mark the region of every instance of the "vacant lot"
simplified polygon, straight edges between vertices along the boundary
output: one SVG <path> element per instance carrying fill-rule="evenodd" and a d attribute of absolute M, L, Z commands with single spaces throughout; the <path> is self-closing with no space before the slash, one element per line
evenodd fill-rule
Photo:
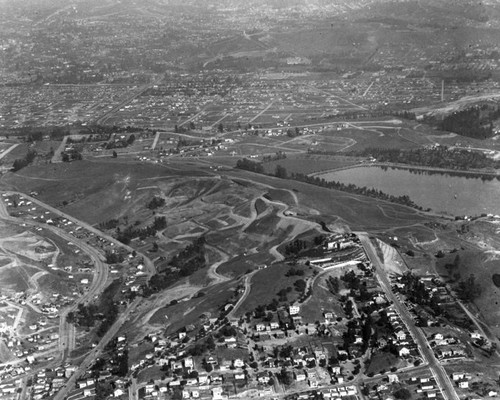
<path fill-rule="evenodd" d="M 390 228 L 413 225 L 430 219 L 426 215 L 411 208 L 375 199 L 320 187 L 291 180 L 281 179 L 252 173 L 240 170 L 227 171 L 228 175 L 254 180 L 256 185 L 260 183 L 272 186 L 276 189 L 282 189 L 291 190 L 297 195 L 300 207 L 306 210 L 315 220 L 329 222 L 343 222 L 347 224 L 354 230 L 382 230 Z"/>
<path fill-rule="evenodd" d="M 294 282 L 300 279 L 305 279 L 312 274 L 312 268 L 301 266 L 295 266 L 294 269 L 304 269 L 304 276 L 284 276 L 292 268 L 285 264 L 275 264 L 265 269 L 258 271 L 251 279 L 251 290 L 249 295 L 238 310 L 237 314 L 242 315 L 249 311 L 253 311 L 257 306 L 270 304 L 274 298 L 279 299 L 277 293 L 283 289 L 291 288 L 287 295 L 287 303 L 293 303 L 300 295 L 294 288 Z"/>
<path fill-rule="evenodd" d="M 357 164 L 360 160 L 354 157 L 334 156 L 326 156 L 309 154 L 307 155 L 296 155 L 298 156 L 291 155 L 284 159 L 264 163 L 264 168 L 266 173 L 274 174 L 277 165 L 280 165 L 286 169 L 290 175 L 290 173 L 299 173 L 308 174 L 323 171 L 331 170 Z"/>

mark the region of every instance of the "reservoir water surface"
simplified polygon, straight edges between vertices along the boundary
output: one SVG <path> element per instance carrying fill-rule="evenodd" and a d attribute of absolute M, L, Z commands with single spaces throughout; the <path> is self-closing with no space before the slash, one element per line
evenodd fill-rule
<path fill-rule="evenodd" d="M 460 216 L 467 215 L 472 216 L 479 215 L 483 213 L 500 214 L 500 181 L 495 178 L 488 180 L 470 176 L 458 176 L 441 173 L 374 166 L 367 166 L 320 174 L 318 176 L 328 181 L 336 181 L 361 187 L 373 188 L 394 196 L 408 195 L 413 202 L 425 209 L 429 208 L 436 212 Z"/>

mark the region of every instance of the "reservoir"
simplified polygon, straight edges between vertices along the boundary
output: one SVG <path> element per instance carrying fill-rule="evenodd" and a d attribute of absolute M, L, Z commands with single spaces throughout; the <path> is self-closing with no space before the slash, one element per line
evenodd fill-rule
<path fill-rule="evenodd" d="M 429 208 L 435 212 L 459 216 L 467 215 L 472 216 L 479 215 L 483 213 L 500 214 L 500 181 L 496 178 L 485 180 L 477 177 L 467 176 L 456 176 L 438 172 L 431 172 L 420 170 L 412 170 L 374 166 L 367 166 L 320 174 L 316 175 L 328 181 L 336 181 L 346 184 L 353 184 L 359 187 L 373 188 L 395 196 L 407 195 L 415 203 L 425 209 Z"/>

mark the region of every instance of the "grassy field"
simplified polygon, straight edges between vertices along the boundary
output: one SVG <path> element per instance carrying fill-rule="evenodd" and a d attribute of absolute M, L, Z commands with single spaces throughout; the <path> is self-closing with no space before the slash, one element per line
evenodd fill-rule
<path fill-rule="evenodd" d="M 401 366 L 404 362 L 396 356 L 391 353 L 387 352 L 378 352 L 373 354 L 371 358 L 370 364 L 366 370 L 366 374 L 372 373 L 377 374 L 383 371 L 388 372 L 392 367 L 396 367 Z"/>
<path fill-rule="evenodd" d="M 226 263 L 222 264 L 218 267 L 217 272 L 223 275 L 231 277 L 237 277 L 254 270 L 264 265 L 269 265 L 275 259 L 264 251 L 253 254 L 245 255 L 242 254 L 232 258 Z"/>
<path fill-rule="evenodd" d="M 312 274 L 312 268 L 299 266 L 295 268 L 303 268 L 305 273 L 304 276 L 285 276 L 286 272 L 292 268 L 285 264 L 276 264 L 259 271 L 252 277 L 251 284 L 251 290 L 250 294 L 240 307 L 237 313 L 239 315 L 243 315 L 248 311 L 253 311 L 259 305 L 268 305 L 274 298 L 278 298 L 277 293 L 281 290 L 290 287 L 292 288 L 287 297 L 287 303 L 293 303 L 299 297 L 299 293 L 293 289 L 295 281 L 299 279 L 305 279 Z"/>
<path fill-rule="evenodd" d="M 415 210 L 407 207 L 374 199 L 319 187 L 304 183 L 255 174 L 240 170 L 227 171 L 227 175 L 244 178 L 264 184 L 270 185 L 277 189 L 293 190 L 297 195 L 301 208 L 307 209 L 312 218 L 317 221 L 334 222 L 342 222 L 349 225 L 354 230 L 381 230 L 404 226 L 408 226 L 427 221 L 431 218 Z"/>
<path fill-rule="evenodd" d="M 474 300 L 472 307 L 479 312 L 494 333 L 498 335 L 500 331 L 498 324 L 500 321 L 500 290 L 493 282 L 493 275 L 499 271 L 500 261 L 479 250 L 466 250 L 455 253 L 447 254 L 445 258 L 437 259 L 436 268 L 443 278 L 447 280 L 451 279 L 452 285 L 456 285 L 459 280 L 466 279 L 473 273 L 476 281 L 480 286 L 480 294 L 478 298 Z M 444 266 L 455 262 L 457 254 L 459 258 L 458 267 L 447 270 Z"/>
<path fill-rule="evenodd" d="M 255 208 L 258 216 L 259 215 L 260 215 L 266 211 L 268 207 L 267 206 L 265 202 L 262 199 L 258 198 L 255 202 Z"/>
<path fill-rule="evenodd" d="M 166 334 L 170 334 L 189 324 L 194 324 L 198 322 L 201 315 L 218 316 L 220 307 L 224 306 L 233 297 L 235 282 L 228 282 L 209 287 L 204 291 L 205 296 L 193 298 L 187 301 L 183 301 L 171 306 L 164 307 L 157 311 L 151 318 L 149 322 L 152 324 L 165 324 L 168 318 L 169 323 Z"/>
<path fill-rule="evenodd" d="M 269 200 L 282 202 L 291 206 L 293 206 L 295 202 L 294 198 L 290 192 L 286 190 L 273 189 L 269 189 L 265 195 Z"/>
<path fill-rule="evenodd" d="M 127 196 L 131 193 L 144 186 L 157 184 L 157 180 L 168 179 L 185 176 L 207 176 L 199 171 L 175 169 L 157 165 L 136 163 L 125 163 L 118 160 L 91 162 L 87 161 L 53 164 L 46 168 L 31 166 L 18 172 L 5 175 L 2 180 L 5 185 L 27 193 L 33 190 L 38 192 L 40 200 L 44 201 L 51 205 L 60 207 L 64 211 L 89 223 L 98 223 L 119 216 L 122 210 L 128 208 L 132 199 Z M 139 193 L 134 196 L 148 196 L 147 192 Z"/>
<path fill-rule="evenodd" d="M 338 301 L 332 293 L 328 290 L 326 282 L 327 278 L 332 274 L 328 273 L 318 278 L 314 284 L 313 289 L 312 296 L 301 305 L 301 314 L 304 323 L 314 323 L 317 321 L 323 321 L 324 317 L 322 313 L 330 311 L 334 313 L 334 315 L 341 317 L 345 317 L 344 312 Z"/>
<path fill-rule="evenodd" d="M 277 165 L 280 165 L 285 168 L 290 173 L 301 173 L 308 174 L 316 172 L 325 171 L 344 167 L 356 164 L 360 161 L 357 158 L 341 156 L 328 156 L 309 154 L 302 155 L 291 155 L 284 159 L 264 163 L 264 169 L 266 173 L 274 173 Z"/>

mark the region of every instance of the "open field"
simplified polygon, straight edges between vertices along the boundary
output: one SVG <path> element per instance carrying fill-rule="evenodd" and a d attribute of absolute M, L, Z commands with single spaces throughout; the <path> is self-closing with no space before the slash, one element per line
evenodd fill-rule
<path fill-rule="evenodd" d="M 264 163 L 264 171 L 269 174 L 274 174 L 277 164 L 287 169 L 288 173 L 299 173 L 308 174 L 323 171 L 331 170 L 357 164 L 359 160 L 353 157 L 335 156 L 325 156 L 313 154 L 306 154 L 302 155 L 290 155 L 285 159 Z"/>
<path fill-rule="evenodd" d="M 61 207 L 63 211 L 92 224 L 119 217 L 122 211 L 130 206 L 130 193 L 150 182 L 153 186 L 158 180 L 169 179 L 181 176 L 202 176 L 207 175 L 200 172 L 174 169 L 167 167 L 148 164 L 120 162 L 118 159 L 109 161 L 68 163 L 52 164 L 49 168 L 28 167 L 15 174 L 10 174 L 3 177 L 2 182 L 6 185 L 28 193 L 32 191 L 39 192 L 39 199 L 52 205 Z M 105 175 L 101 172 L 105 170 Z"/>
<path fill-rule="evenodd" d="M 152 315 L 148 323 L 154 325 L 164 325 L 168 322 L 167 333 L 172 333 L 187 325 L 197 322 L 202 315 L 209 316 L 214 316 L 218 315 L 219 308 L 226 303 L 233 297 L 234 291 L 234 282 L 228 282 L 222 284 L 210 287 L 202 290 L 205 295 L 198 297 L 193 297 L 185 301 L 181 301 L 174 305 L 170 305 L 162 308 Z"/>
<path fill-rule="evenodd" d="M 345 317 L 345 314 L 336 297 L 328 289 L 326 282 L 327 278 L 333 274 L 328 273 L 323 275 L 316 280 L 312 288 L 312 296 L 305 301 L 301 306 L 301 315 L 304 323 L 314 323 L 317 321 L 324 321 L 324 312 L 333 312 L 336 317 Z"/>
<path fill-rule="evenodd" d="M 277 293 L 283 289 L 291 288 L 287 296 L 287 302 L 291 304 L 301 295 L 294 289 L 294 282 L 300 279 L 305 279 L 312 274 L 312 268 L 304 267 L 299 267 L 304 269 L 304 276 L 285 276 L 286 272 L 292 268 L 285 264 L 275 264 L 257 272 L 251 279 L 251 289 L 250 294 L 237 311 L 237 315 L 243 315 L 249 311 L 253 311 L 257 306 L 269 304 L 274 298 L 278 298 Z"/>

